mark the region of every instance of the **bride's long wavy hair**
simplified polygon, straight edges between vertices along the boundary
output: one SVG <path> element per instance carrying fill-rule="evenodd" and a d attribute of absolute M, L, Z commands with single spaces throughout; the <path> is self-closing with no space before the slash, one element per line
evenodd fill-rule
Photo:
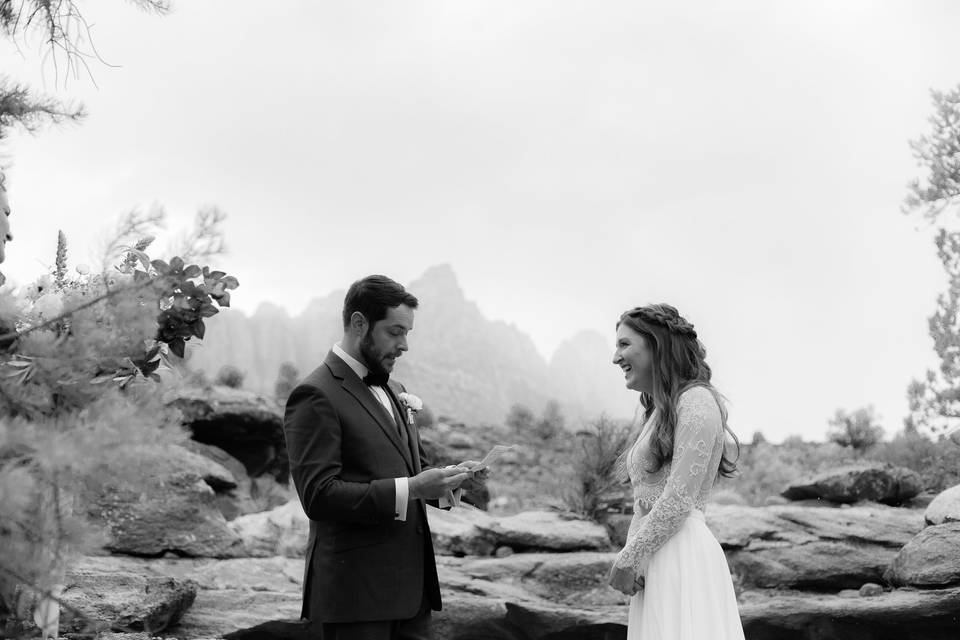
<path fill-rule="evenodd" d="M 656 472 L 672 459 L 677 421 L 677 406 L 680 395 L 692 387 L 703 386 L 712 393 L 720 409 L 723 428 L 732 437 L 739 458 L 739 440 L 727 424 L 727 411 L 724 398 L 711 383 L 712 370 L 705 361 L 706 351 L 693 326 L 673 306 L 666 304 L 652 304 L 623 312 L 615 328 L 625 325 L 642 336 L 652 353 L 652 394 L 640 392 L 640 402 L 644 410 L 642 420 L 637 420 L 626 448 L 619 456 L 616 468 L 621 479 L 626 480 L 626 457 L 642 431 L 642 426 L 657 412 L 650 448 L 657 466 L 648 472 Z M 736 459 L 729 456 L 725 445 L 717 475 L 731 477 L 736 472 Z"/>

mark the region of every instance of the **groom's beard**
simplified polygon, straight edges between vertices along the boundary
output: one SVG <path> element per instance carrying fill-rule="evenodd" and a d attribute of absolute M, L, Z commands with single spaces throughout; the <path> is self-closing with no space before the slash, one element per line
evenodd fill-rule
<path fill-rule="evenodd" d="M 369 370 L 368 376 L 378 384 L 385 385 L 389 378 L 390 373 L 383 365 L 382 360 L 385 354 L 377 348 L 371 336 L 369 334 L 362 339 L 359 347 L 361 356 Z"/>

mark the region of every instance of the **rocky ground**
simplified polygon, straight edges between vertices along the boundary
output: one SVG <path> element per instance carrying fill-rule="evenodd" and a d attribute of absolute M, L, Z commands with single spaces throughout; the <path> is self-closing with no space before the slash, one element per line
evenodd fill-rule
<path fill-rule="evenodd" d="M 140 475 L 139 485 L 85 487 L 87 511 L 109 532 L 102 555 L 80 558 L 67 574 L 60 627 L 65 637 L 89 637 L 92 629 L 117 640 L 154 636 L 248 640 L 312 637 L 311 630 L 298 621 L 307 522 L 290 489 L 276 479 L 282 447 L 277 441 L 278 412 L 255 398 L 246 414 L 243 395 L 231 392 L 219 405 L 216 398 L 189 398 L 196 434 L 208 429 L 204 442 L 160 450 L 140 461 L 151 473 Z M 937 640 L 960 637 L 960 486 L 946 491 L 926 503 L 915 498 L 919 486 L 908 471 L 862 465 L 836 470 L 785 489 L 783 503 L 766 506 L 709 505 L 706 519 L 728 557 L 747 639 Z M 445 607 L 435 618 L 437 637 L 446 640 L 592 640 L 624 638 L 628 599 L 606 586 L 606 576 L 629 522 L 629 515 L 612 515 L 604 525 L 552 509 L 476 509 L 469 505 L 449 511 L 430 510 Z M 489 443 L 475 440 L 443 451 L 451 459 L 472 457 Z M 520 450 L 512 464 L 525 465 L 523 456 L 539 454 Z M 247 415 L 236 428 L 229 426 L 237 415 Z"/>

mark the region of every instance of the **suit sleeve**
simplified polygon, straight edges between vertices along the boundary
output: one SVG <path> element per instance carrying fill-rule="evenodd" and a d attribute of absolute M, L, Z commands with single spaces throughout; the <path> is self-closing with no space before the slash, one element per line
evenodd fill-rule
<path fill-rule="evenodd" d="M 341 479 L 342 465 L 341 453 L 342 427 L 336 411 L 320 389 L 304 385 L 294 390 L 287 402 L 284 420 L 284 428 L 292 477 L 305 513 L 310 519 L 362 524 L 380 524 L 392 521 L 395 516 L 395 481 L 391 478 L 374 480 L 370 482 L 348 482 Z"/>

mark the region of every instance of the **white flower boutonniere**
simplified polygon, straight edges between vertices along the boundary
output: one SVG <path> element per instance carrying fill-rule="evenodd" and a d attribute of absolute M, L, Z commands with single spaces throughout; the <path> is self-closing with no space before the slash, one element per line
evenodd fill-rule
<path fill-rule="evenodd" d="M 413 424 L 415 421 L 415 413 L 423 409 L 423 402 L 418 396 L 404 392 L 399 394 L 398 398 L 405 408 L 406 410 L 408 423 Z"/>

